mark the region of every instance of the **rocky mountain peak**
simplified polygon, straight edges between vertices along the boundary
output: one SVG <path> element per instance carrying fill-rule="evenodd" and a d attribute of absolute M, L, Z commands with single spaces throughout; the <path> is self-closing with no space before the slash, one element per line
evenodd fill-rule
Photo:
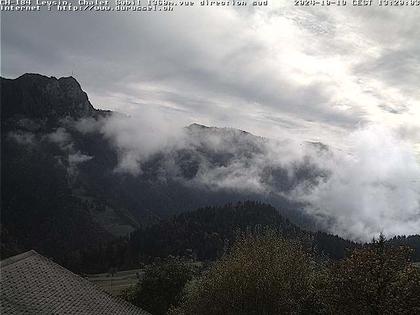
<path fill-rule="evenodd" d="M 80 85 L 75 78 L 71 77 L 56 78 L 35 74 L 27 73 L 15 79 L 9 79 L 1 78 L 1 88 L 2 92 L 1 97 L 3 119 L 16 118 L 22 117 L 31 119 L 56 120 L 66 117 L 70 117 L 76 119 L 94 115 L 96 111 L 89 101 L 87 94 L 82 90 Z"/>

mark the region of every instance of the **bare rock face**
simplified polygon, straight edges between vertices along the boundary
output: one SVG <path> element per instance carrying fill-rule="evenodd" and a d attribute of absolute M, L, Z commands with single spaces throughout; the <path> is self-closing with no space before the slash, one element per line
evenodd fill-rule
<path fill-rule="evenodd" d="M 95 115 L 96 111 L 89 101 L 87 94 L 81 88 L 78 82 L 72 77 L 65 77 L 58 79 L 54 77 L 48 77 L 37 74 L 25 74 L 14 80 L 1 78 L 2 120 L 13 118 L 19 119 L 23 117 L 38 120 L 38 119 L 53 122 L 66 117 L 70 117 L 76 119 Z"/>

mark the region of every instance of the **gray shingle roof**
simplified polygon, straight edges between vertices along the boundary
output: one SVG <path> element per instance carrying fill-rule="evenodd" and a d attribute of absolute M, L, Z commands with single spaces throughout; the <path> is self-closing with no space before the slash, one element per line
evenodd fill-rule
<path fill-rule="evenodd" d="M 108 314 L 147 315 L 148 313 L 119 298 L 113 297 L 85 279 L 71 272 L 34 251 L 30 251 L 7 259 L 1 262 L 1 297 L 0 314 L 7 314 L 99 314 L 103 315 Z"/>

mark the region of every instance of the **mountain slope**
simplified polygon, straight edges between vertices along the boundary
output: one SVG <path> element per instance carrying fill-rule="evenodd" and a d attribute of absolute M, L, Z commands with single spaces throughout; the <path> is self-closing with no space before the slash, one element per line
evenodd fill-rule
<path fill-rule="evenodd" d="M 268 228 L 276 231 L 288 239 L 296 239 L 319 257 L 329 257 L 333 259 L 341 259 L 352 249 L 359 245 L 336 236 L 321 232 L 310 233 L 301 229 L 280 215 L 275 208 L 267 204 L 251 201 L 245 201 L 221 206 L 207 207 L 181 213 L 131 233 L 129 237 L 112 241 L 105 246 L 99 247 L 89 252 L 83 252 L 80 262 L 75 268 L 81 271 L 89 273 L 105 272 L 111 268 L 116 268 L 122 270 L 137 268 L 140 262 L 145 263 L 153 262 L 158 258 L 165 258 L 169 256 L 185 256 L 201 261 L 213 261 L 221 257 L 240 233 L 260 231 Z"/>
<path fill-rule="evenodd" d="M 195 124 L 184 129 L 184 142 L 189 145 L 170 148 L 163 147 L 143 160 L 140 174 L 128 174 L 117 170 L 122 149 L 117 147 L 103 130 L 118 114 L 95 109 L 77 81 L 71 77 L 58 79 L 35 74 L 26 74 L 16 79 L 1 79 L 2 122 L 1 126 L 2 192 L 2 255 L 13 254 L 24 249 L 35 249 L 44 254 L 55 257 L 79 256 L 81 250 L 129 233 L 138 228 L 174 214 L 210 205 L 221 205 L 231 202 L 249 199 L 270 202 L 284 214 L 301 223 L 311 221 L 298 210 L 301 206 L 280 194 L 239 187 L 245 180 L 237 180 L 235 176 L 247 173 L 246 167 L 253 165 L 255 159 L 264 157 L 267 152 L 266 140 L 238 130 L 225 128 L 211 128 Z M 288 192 L 300 182 L 316 180 L 324 175 L 308 164 L 295 165 L 293 173 L 279 166 L 264 166 L 261 185 L 272 186 L 274 190 Z M 229 171 L 233 182 L 223 174 Z"/>
<path fill-rule="evenodd" d="M 268 228 L 274 230 L 287 239 L 297 240 L 318 259 L 327 259 L 338 260 L 345 257 L 361 244 L 346 240 L 338 236 L 322 232 L 310 232 L 303 230 L 280 215 L 276 209 L 268 204 L 251 201 L 232 203 L 221 206 L 206 207 L 182 213 L 135 231 L 129 237 L 110 242 L 106 247 L 97 248 L 92 252 L 84 254 L 79 266 L 80 270 L 90 273 L 107 271 L 111 268 L 116 268 L 121 270 L 137 268 L 140 262 L 147 263 L 155 261 L 157 257 L 164 259 L 169 256 L 189 257 L 199 261 L 214 261 L 220 258 L 239 235 L 243 233 L 262 231 Z M 407 237 L 397 237 L 387 241 L 387 245 L 407 246 L 413 248 L 412 259 L 417 262 L 420 258 L 419 236 L 411 236 Z"/>
<path fill-rule="evenodd" d="M 1 78 L 1 155 L 2 209 L 1 213 L 2 255 L 6 256 L 28 249 L 35 249 L 45 255 L 68 261 L 80 261 L 81 252 L 100 246 L 112 240 L 180 213 L 208 206 L 218 206 L 242 200 L 254 200 L 271 204 L 286 218 L 306 228 L 316 229 L 314 222 L 302 209 L 305 205 L 290 197 L 297 188 L 302 189 L 313 186 L 328 177 L 328 173 L 320 169 L 306 157 L 297 161 L 288 156 L 288 148 L 279 142 L 273 150 L 269 140 L 236 129 L 207 127 L 196 124 L 183 128 L 180 142 L 167 146 L 160 146 L 138 161 L 143 146 L 127 147 L 115 141 L 121 134 L 111 128 L 116 121 L 123 125 L 129 123 L 130 118 L 107 111 L 95 109 L 75 79 L 71 77 L 58 79 L 35 74 L 27 74 L 13 80 Z M 125 157 L 139 163 L 139 172 L 122 171 L 120 166 Z M 319 143 L 307 144 L 318 152 L 328 152 L 328 148 Z M 153 143 L 153 132 L 134 136 Z"/>
<path fill-rule="evenodd" d="M 118 234 L 125 234 L 138 227 L 138 223 L 129 216 L 124 210 L 114 209 L 99 199 L 85 195 L 76 189 L 81 187 L 78 183 L 79 170 L 78 166 L 92 158 L 73 137 L 70 131 L 64 128 L 66 121 L 82 118 L 96 119 L 110 113 L 105 111 L 95 110 L 90 103 L 86 94 L 74 78 L 50 78 L 33 74 L 26 74 L 14 80 L 1 79 L 2 122 L 1 127 L 1 170 L 2 192 L 1 200 L 2 206 L 1 216 L 2 230 L 2 255 L 7 256 L 22 250 L 34 248 L 47 255 L 62 258 L 79 249 L 88 247 L 113 238 L 115 234 L 113 227 L 108 227 L 110 221 L 114 227 L 121 227 L 123 231 Z M 100 145 L 101 137 L 82 140 L 86 147 L 92 144 Z M 111 150 L 105 154 L 110 157 Z"/>
<path fill-rule="evenodd" d="M 171 218 L 132 233 L 130 239 L 131 252 L 136 252 L 143 256 L 164 257 L 171 255 L 181 256 L 187 253 L 193 254 L 200 260 L 214 260 L 222 255 L 228 244 L 232 242 L 238 233 L 250 230 L 270 228 L 279 231 L 284 237 L 301 240 L 320 254 L 325 254 L 335 259 L 343 258 L 347 249 L 354 248 L 356 244 L 338 237 L 321 232 L 311 233 L 301 229 L 282 216 L 273 206 L 259 202 L 247 201 L 216 207 L 208 207 L 182 213 Z"/>

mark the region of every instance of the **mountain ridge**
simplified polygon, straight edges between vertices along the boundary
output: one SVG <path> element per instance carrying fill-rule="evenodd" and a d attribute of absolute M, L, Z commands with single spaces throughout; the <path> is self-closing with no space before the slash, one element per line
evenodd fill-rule
<path fill-rule="evenodd" d="M 265 165 L 266 145 L 268 140 L 237 129 L 208 127 L 196 123 L 186 127 L 186 146 L 157 151 L 141 162 L 142 172 L 135 174 L 124 173 L 117 169 L 123 151 L 101 128 L 114 116 L 113 112 L 95 109 L 77 81 L 72 77 L 56 78 L 33 74 L 27 74 L 15 79 L 1 79 L 2 95 L 1 153 L 2 205 L 1 217 L 2 229 L 2 254 L 13 254 L 23 248 L 36 250 L 43 254 L 68 261 L 77 258 L 83 250 L 97 246 L 180 213 L 208 206 L 221 206 L 230 202 L 252 200 L 272 204 L 281 215 L 302 227 L 317 229 L 310 217 L 302 210 L 304 205 L 284 197 L 299 185 L 314 185 L 325 178 L 326 174 L 305 159 L 298 163 L 292 163 L 290 169 L 274 164 Z M 247 181 L 246 174 L 259 171 L 259 182 Z M 78 124 L 82 119 L 90 131 L 82 130 Z M 239 185 L 259 185 L 256 189 Z M 255 162 L 261 163 L 255 171 Z"/>

